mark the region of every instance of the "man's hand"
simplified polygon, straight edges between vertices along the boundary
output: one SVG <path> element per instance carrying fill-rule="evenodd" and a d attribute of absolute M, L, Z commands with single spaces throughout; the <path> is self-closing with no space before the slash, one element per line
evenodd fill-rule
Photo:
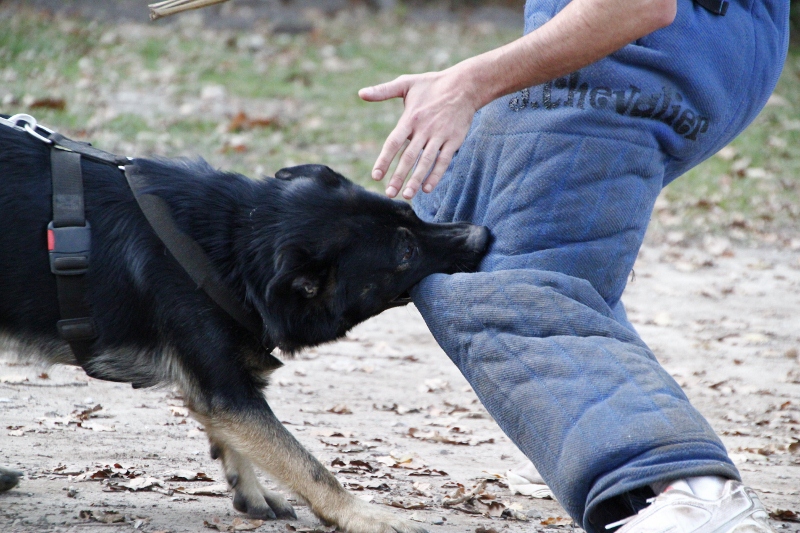
<path fill-rule="evenodd" d="M 373 169 L 372 177 L 378 181 L 385 176 L 393 159 L 401 152 L 400 159 L 386 190 L 387 196 L 394 197 L 401 190 L 410 170 L 418 163 L 402 193 L 406 199 L 414 197 L 424 179 L 423 191 L 430 192 L 436 185 L 465 138 L 475 111 L 497 98 L 566 75 L 600 59 L 633 41 L 670 24 L 676 15 L 677 0 L 572 0 L 556 16 L 536 30 L 511 43 L 464 61 L 444 71 L 415 75 L 405 75 L 385 84 L 361 89 L 358 96 L 371 103 L 401 96 L 404 100 L 405 110 L 398 123 L 387 139 Z"/>
<path fill-rule="evenodd" d="M 481 105 L 469 83 L 460 77 L 461 65 L 443 71 L 416 75 L 404 75 L 390 82 L 359 90 L 359 96 L 366 101 L 375 102 L 399 97 L 404 99 L 404 111 L 396 126 L 385 142 L 372 171 L 372 178 L 379 181 L 386 175 L 393 160 L 400 153 L 397 166 L 387 185 L 386 195 L 394 198 L 401 189 L 410 171 L 414 170 L 402 194 L 407 199 L 412 198 L 425 180 L 423 191 L 430 192 L 436 186 L 467 134 L 474 114 Z M 407 139 L 409 143 L 404 148 Z"/>

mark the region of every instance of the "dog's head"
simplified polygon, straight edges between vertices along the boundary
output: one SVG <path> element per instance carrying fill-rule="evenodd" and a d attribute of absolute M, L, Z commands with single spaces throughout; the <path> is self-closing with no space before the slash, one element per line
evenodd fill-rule
<path fill-rule="evenodd" d="M 465 223 L 431 224 L 419 219 L 408 204 L 368 192 L 327 167 L 319 165 L 305 165 L 280 170 L 276 175 L 280 199 L 262 233 L 254 242 L 259 248 L 260 262 L 270 263 L 256 284 L 250 287 L 251 298 L 261 313 L 269 336 L 285 352 L 338 339 L 358 323 L 389 308 L 409 303 L 408 290 L 429 274 L 474 271 L 487 250 L 490 238 L 486 228 Z"/>

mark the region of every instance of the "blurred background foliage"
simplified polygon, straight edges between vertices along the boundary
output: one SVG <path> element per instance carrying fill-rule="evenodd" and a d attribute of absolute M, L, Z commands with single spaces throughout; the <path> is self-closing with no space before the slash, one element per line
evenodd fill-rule
<path fill-rule="evenodd" d="M 389 80 L 404 73 L 438 70 L 518 37 L 522 24 L 522 0 L 369 1 L 239 0 L 154 23 L 147 22 L 147 0 L 5 0 L 0 2 L 0 112 L 28 112 L 65 134 L 127 156 L 203 156 L 215 166 L 253 176 L 270 175 L 283 166 L 309 162 L 325 163 L 365 186 L 381 189 L 367 177 L 383 142 L 403 110 L 400 100 L 370 105 L 357 99 L 358 88 Z M 800 248 L 800 42 L 792 44 L 779 85 L 764 111 L 731 145 L 665 189 L 655 208 L 649 239 L 687 242 L 721 234 L 732 241 Z M 791 0 L 793 25 L 800 28 L 800 0 Z"/>

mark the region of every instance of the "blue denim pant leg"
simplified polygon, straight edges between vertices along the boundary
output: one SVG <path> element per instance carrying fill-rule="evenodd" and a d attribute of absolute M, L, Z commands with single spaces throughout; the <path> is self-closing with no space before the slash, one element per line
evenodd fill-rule
<path fill-rule="evenodd" d="M 413 299 L 440 345 L 460 369 L 500 427 L 533 462 L 569 514 L 589 531 L 593 530 L 587 519 L 596 504 L 617 495 L 662 479 L 714 474 L 738 479 L 738 473 L 717 436 L 628 323 L 619 300 L 639 247 L 663 179 L 663 158 L 656 147 L 561 133 L 532 133 L 500 137 L 482 132 L 480 127 L 471 133 L 463 149 L 474 156 L 456 161 L 440 191 L 417 205 L 417 211 L 428 220 L 471 220 L 491 228 L 496 239 L 479 273 L 430 276 L 416 288 Z"/>
<path fill-rule="evenodd" d="M 595 504 L 658 480 L 704 475 L 718 475 L 738 479 L 738 474 L 719 439 L 638 337 L 614 319 L 609 309 L 585 281 L 553 272 L 529 270 L 508 270 L 470 275 L 432 276 L 419 287 L 414 299 L 437 339 L 455 362 L 502 429 L 534 463 L 567 512 L 590 532 L 588 520 Z"/>
<path fill-rule="evenodd" d="M 494 102 L 477 114 L 467 139 L 436 190 L 416 197 L 415 211 L 429 221 L 467 221 L 488 226 L 496 239 L 477 274 L 432 275 L 416 287 L 413 299 L 440 345 L 458 366 L 498 424 L 536 466 L 568 513 L 590 533 L 599 533 L 589 519 L 606 501 L 653 482 L 698 475 L 739 476 L 722 443 L 628 323 L 620 298 L 640 245 L 656 198 L 663 186 L 725 145 L 754 118 L 775 86 L 788 46 L 788 3 L 784 0 L 732 0 L 726 17 L 714 16 L 689 0 L 680 0 L 674 23 L 571 75 Z M 528 0 L 525 12 L 526 32 L 542 26 L 569 2 L 565 0 Z"/>

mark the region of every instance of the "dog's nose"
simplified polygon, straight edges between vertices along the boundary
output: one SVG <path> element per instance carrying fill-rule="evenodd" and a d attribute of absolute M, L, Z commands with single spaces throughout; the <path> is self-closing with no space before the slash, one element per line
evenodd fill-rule
<path fill-rule="evenodd" d="M 478 253 L 482 253 L 486 251 L 488 247 L 490 239 L 490 233 L 487 227 L 481 226 L 472 226 L 466 240 L 466 246 Z"/>

